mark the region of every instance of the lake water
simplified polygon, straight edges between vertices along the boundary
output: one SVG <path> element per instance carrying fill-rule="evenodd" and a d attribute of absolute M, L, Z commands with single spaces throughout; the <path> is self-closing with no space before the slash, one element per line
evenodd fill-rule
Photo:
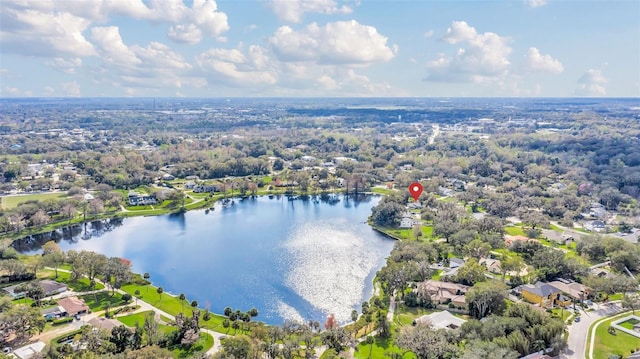
<path fill-rule="evenodd" d="M 351 309 L 360 309 L 360 303 L 372 295 L 372 279 L 392 249 L 395 242 L 373 231 L 365 222 L 379 198 L 370 196 L 358 201 L 340 196 L 338 201 L 288 200 L 285 196 L 235 200 L 235 204 L 224 208 L 219 204 L 207 214 L 203 209 L 182 214 L 151 217 L 138 217 L 106 222 L 99 222 L 58 231 L 48 235 L 53 236 L 63 250 L 90 250 L 131 260 L 133 271 L 140 273 L 149 272 L 154 284 L 173 294 L 185 293 L 189 300 L 197 300 L 201 306 L 209 304 L 212 311 L 221 313 L 226 306 L 245 311 L 254 307 L 259 310 L 258 320 L 274 324 L 282 323 L 285 319 L 322 321 L 332 312 L 340 322 L 349 321 Z M 24 253 L 34 253 L 47 239 L 46 235 L 15 242 L 15 248 Z"/>

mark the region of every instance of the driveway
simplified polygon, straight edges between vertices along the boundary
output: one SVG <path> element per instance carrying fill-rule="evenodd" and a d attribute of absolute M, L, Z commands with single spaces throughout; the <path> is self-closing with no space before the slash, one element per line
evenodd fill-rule
<path fill-rule="evenodd" d="M 568 348 L 560 356 L 561 359 L 582 359 L 586 358 L 586 343 L 589 327 L 596 321 L 601 318 L 611 316 L 621 311 L 622 309 L 618 303 L 598 304 L 594 302 L 594 311 L 588 312 L 581 311 L 581 318 L 580 322 L 573 322 L 568 328 L 569 333 L 568 340 Z"/>

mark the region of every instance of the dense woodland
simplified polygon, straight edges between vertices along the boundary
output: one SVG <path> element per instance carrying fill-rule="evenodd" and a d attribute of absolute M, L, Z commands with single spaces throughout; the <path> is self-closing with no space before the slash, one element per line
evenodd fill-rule
<path fill-rule="evenodd" d="M 256 327 L 249 334 L 226 339 L 220 358 L 278 358 L 311 357 L 313 348 L 322 343 L 337 353 L 357 344 L 353 336 L 363 328 L 375 328 L 377 336 L 420 358 L 476 358 L 499 352 L 501 358 L 514 358 L 548 348 L 555 354 L 565 347 L 563 320 L 524 304 L 505 304 L 509 290 L 519 285 L 561 277 L 583 283 L 594 290 L 594 301 L 616 293 L 637 292 L 638 283 L 625 272 L 640 274 L 640 246 L 615 234 L 635 233 L 640 226 L 640 116 L 628 100 L 460 100 L 444 104 L 436 101 L 398 100 L 351 100 L 362 107 L 346 106 L 345 100 L 329 99 L 325 103 L 300 100 L 210 101 L 121 100 L 104 103 L 94 100 L 61 103 L 0 101 L 0 190 L 25 192 L 56 188 L 69 195 L 62 199 L 26 202 L 0 213 L 0 232 L 15 233 L 80 216 L 116 213 L 125 201 L 122 190 L 145 188 L 156 190 L 164 175 L 218 182 L 233 189 L 267 189 L 274 180 L 289 183 L 302 193 L 369 191 L 377 187 L 392 188 L 373 211 L 370 222 L 381 228 L 397 228 L 410 200 L 406 187 L 417 180 L 425 187 L 417 214 L 432 231 L 431 239 L 414 227 L 412 239 L 399 241 L 376 279 L 385 293 L 364 304 L 351 326 L 343 327 L 328 321 L 319 335 L 317 324 L 287 323 L 281 327 Z M 417 285 L 435 275 L 430 265 L 453 257 L 466 258 L 466 263 L 450 281 L 471 286 L 465 310 L 471 319 L 457 330 L 437 330 L 425 325 L 394 327 L 385 319 L 391 297 L 401 298 L 407 307 L 436 308 Z M 543 241 L 504 242 L 505 229 L 515 217 L 527 238 L 543 239 L 543 231 L 558 226 L 573 228 L 593 219 L 586 216 L 596 205 L 604 210 L 604 232 L 586 232 L 564 251 Z M 489 280 L 478 261 L 496 251 L 503 253 L 501 273 Z M 610 260 L 610 275 L 604 278 L 591 274 L 590 265 Z M 29 173 L 29 163 L 55 164 L 36 176 Z M 23 270 L 12 259 L 0 261 L 4 271 Z M 625 297 L 628 308 L 640 306 L 637 297 Z M 63 136 L 72 129 L 83 129 L 82 136 Z M 99 201 L 82 200 L 87 190 Z M 381 109 L 384 103 L 399 107 Z M 395 352 L 389 352 L 388 357 L 401 357 Z"/>

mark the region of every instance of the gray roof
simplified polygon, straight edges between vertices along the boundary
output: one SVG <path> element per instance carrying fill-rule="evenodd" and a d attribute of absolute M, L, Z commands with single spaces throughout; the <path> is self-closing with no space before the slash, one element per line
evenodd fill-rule
<path fill-rule="evenodd" d="M 546 283 L 537 282 L 535 286 L 531 287 L 527 286 L 522 288 L 525 290 L 525 289 L 529 292 L 537 295 L 542 297 L 546 297 L 550 295 L 551 294 L 556 293 L 559 291 L 555 287 Z"/>

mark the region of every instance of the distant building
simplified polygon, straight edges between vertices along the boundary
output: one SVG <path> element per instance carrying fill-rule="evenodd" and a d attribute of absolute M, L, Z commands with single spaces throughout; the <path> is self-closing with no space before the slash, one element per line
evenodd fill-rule
<path fill-rule="evenodd" d="M 457 306 L 462 307 L 466 307 L 466 299 L 465 295 L 470 287 L 465 285 L 455 283 L 432 280 L 428 280 L 418 284 L 417 291 L 420 293 L 428 293 L 433 303 L 441 304 L 452 303 Z"/>
<path fill-rule="evenodd" d="M 31 358 L 34 354 L 42 352 L 46 346 L 44 342 L 39 341 L 16 349 L 12 353 L 16 358 L 23 359 L 27 359 Z"/>

